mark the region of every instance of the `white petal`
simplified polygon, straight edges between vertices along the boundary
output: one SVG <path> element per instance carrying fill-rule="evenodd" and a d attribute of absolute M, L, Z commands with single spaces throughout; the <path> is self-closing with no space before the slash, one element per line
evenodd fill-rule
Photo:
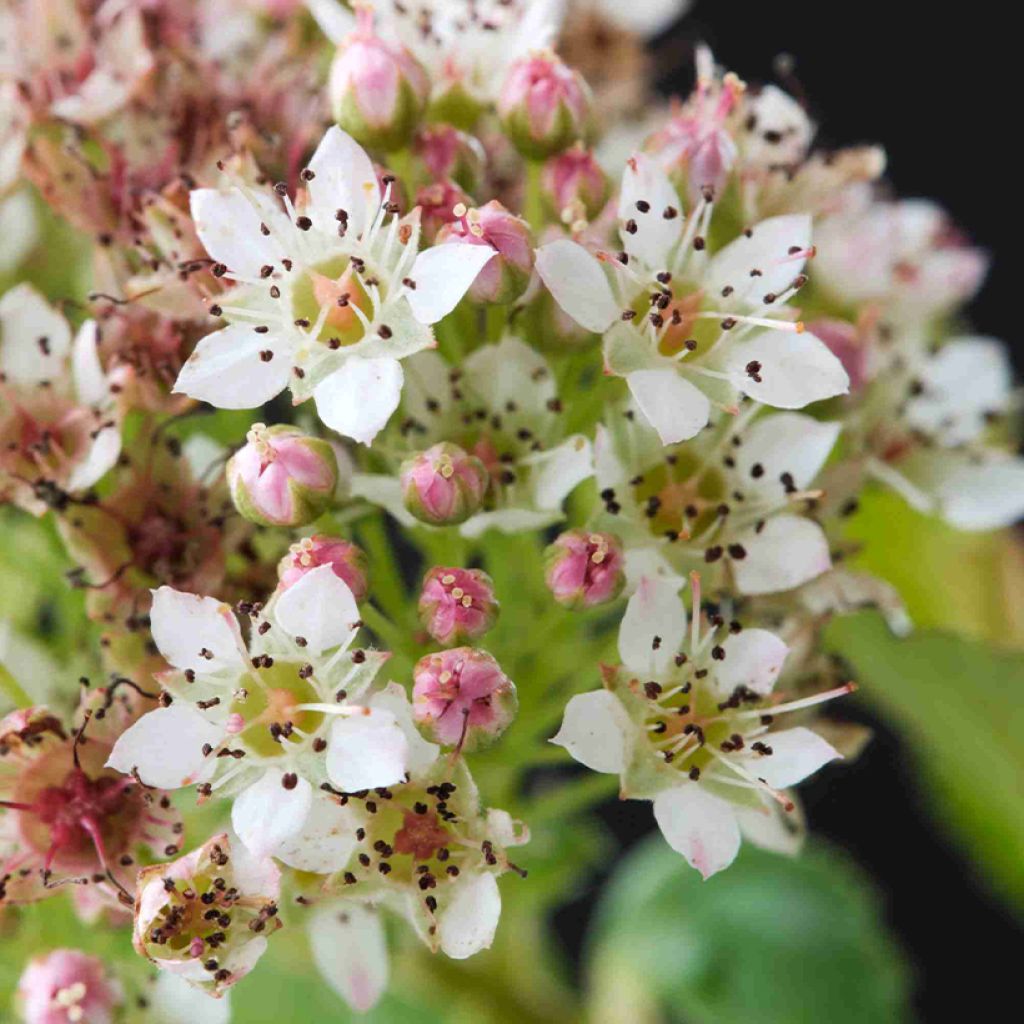
<path fill-rule="evenodd" d="M 802 408 L 808 404 L 849 392 L 849 378 L 841 363 L 822 341 L 806 331 L 800 333 L 778 330 L 765 330 L 737 344 L 730 354 L 726 370 L 735 386 L 749 396 L 768 405 L 790 409 Z M 756 381 L 747 368 L 755 363 L 761 364 L 755 373 L 762 380 Z"/>
<path fill-rule="evenodd" d="M 654 271 L 667 269 L 670 251 L 679 239 L 683 229 L 682 205 L 678 195 L 664 171 L 647 155 L 639 153 L 628 160 L 622 178 L 618 210 L 620 235 L 624 249 L 630 256 Z M 670 208 L 675 211 L 675 215 L 667 218 L 663 214 Z M 625 225 L 631 221 L 636 231 L 628 231 Z"/>
<path fill-rule="evenodd" d="M 191 669 L 200 675 L 226 671 L 241 672 L 245 670 L 243 645 L 237 621 L 230 607 L 215 599 L 177 591 L 164 585 L 153 592 L 153 602 L 150 616 L 152 636 L 160 652 L 169 663 L 181 670 Z"/>
<path fill-rule="evenodd" d="M 588 331 L 602 334 L 622 313 L 616 302 L 601 263 L 582 246 L 567 239 L 561 239 L 540 247 L 536 253 L 536 270 L 557 303 L 568 315 Z"/>
<path fill-rule="evenodd" d="M 384 689 L 373 694 L 367 702 L 373 708 L 390 712 L 405 735 L 408 746 L 408 752 L 406 758 L 406 769 L 412 776 L 425 770 L 435 762 L 440 751 L 440 746 L 424 739 L 415 725 L 412 713 L 412 707 L 405 689 L 398 683 L 390 682 Z"/>
<path fill-rule="evenodd" d="M 285 773 L 273 768 L 267 770 L 259 780 L 248 787 L 235 799 L 232 809 L 232 826 L 249 851 L 256 857 L 267 857 L 275 854 L 279 845 L 286 843 L 300 833 L 309 816 L 313 800 L 312 786 L 305 778 L 297 777 L 296 785 L 290 790 L 283 785 Z"/>
<path fill-rule="evenodd" d="M 230 992 L 219 998 L 213 998 L 204 991 L 168 971 L 160 971 L 146 993 L 147 1002 L 146 1019 L 147 1024 L 230 1024 L 231 1015 Z"/>
<path fill-rule="evenodd" d="M 96 321 L 90 319 L 83 323 L 76 334 L 72 347 L 72 364 L 76 395 L 79 401 L 86 405 L 99 407 L 104 405 L 110 400 L 110 390 L 99 359 L 98 348 L 99 329 Z"/>
<path fill-rule="evenodd" d="M 122 445 L 120 426 L 115 424 L 101 429 L 92 440 L 83 460 L 76 465 L 69 478 L 68 487 L 70 491 L 81 490 L 90 487 L 102 478 L 116 463 L 120 454 Z"/>
<path fill-rule="evenodd" d="M 569 493 L 581 482 L 593 475 L 593 458 L 591 444 L 583 435 L 574 435 L 558 446 L 544 453 L 534 461 L 531 479 L 535 505 L 542 510 L 558 510 Z"/>
<path fill-rule="evenodd" d="M 246 409 L 260 406 L 275 396 L 287 385 L 292 366 L 292 352 L 284 340 L 271 334 L 257 334 L 251 326 L 230 325 L 203 338 L 182 367 L 173 390 L 222 409 Z M 272 358 L 266 362 L 261 355 L 265 351 L 273 352 Z"/>
<path fill-rule="evenodd" d="M 363 1013 L 375 1006 L 387 988 L 389 972 L 389 960 L 384 928 L 379 911 L 357 902 L 340 900 L 320 904 L 312 911 L 309 923 L 309 939 L 315 962 L 324 980 L 356 1013 Z"/>
<path fill-rule="evenodd" d="M 1011 525 L 1024 517 L 1024 459 L 1016 457 L 990 459 L 976 463 L 965 459 L 956 462 L 935 490 L 943 518 L 956 528 L 968 531 L 992 530 Z"/>
<path fill-rule="evenodd" d="M 716 694 L 724 699 L 731 695 L 737 687 L 742 686 L 753 692 L 763 695 L 770 693 L 781 670 L 789 650 L 788 646 L 776 635 L 766 630 L 749 627 L 738 634 L 730 635 L 722 645 L 725 655 L 724 660 L 718 663 L 715 672 Z"/>
<path fill-rule="evenodd" d="M 203 753 L 203 745 L 215 745 L 221 738 L 223 730 L 208 721 L 197 710 L 182 702 L 176 702 L 170 706 L 147 712 L 117 738 L 106 765 L 125 774 L 131 774 L 136 768 L 144 784 L 161 789 L 171 790 L 196 782 L 213 766 Z"/>
<path fill-rule="evenodd" d="M 597 690 L 575 695 L 567 703 L 561 728 L 550 742 L 564 748 L 577 761 L 595 771 L 612 774 L 620 774 L 625 770 L 628 753 L 628 738 L 632 729 L 632 724 L 626 711 L 617 698 L 606 690 Z"/>
<path fill-rule="evenodd" d="M 314 394 L 318 415 L 324 424 L 339 433 L 368 445 L 387 423 L 400 400 L 404 376 L 400 362 L 390 358 L 365 359 L 360 357 L 351 357 L 337 370 L 316 386 Z"/>
<path fill-rule="evenodd" d="M 497 254 L 490 246 L 452 242 L 433 246 L 418 255 L 409 275 L 416 287 L 407 291 L 406 296 L 416 318 L 422 324 L 433 324 L 440 320 L 457 306 L 486 264 Z"/>
<path fill-rule="evenodd" d="M 841 423 L 819 421 L 800 413 L 784 412 L 761 417 L 744 433 L 742 446 L 732 453 L 736 461 L 735 477 L 740 488 L 746 493 L 757 493 L 784 502 L 786 489 L 780 478 L 784 472 L 789 474 L 795 487 L 802 490 L 810 485 L 832 451 L 841 429 Z"/>
<path fill-rule="evenodd" d="M 381 197 L 379 184 L 372 162 L 359 144 L 336 125 L 327 130 L 308 165 L 314 176 L 307 186 L 311 201 L 307 211 L 319 230 L 334 234 L 338 229 L 337 210 L 344 210 L 348 216 L 346 236 L 354 239 L 361 236 L 379 207 Z"/>
<path fill-rule="evenodd" d="M 310 654 L 318 654 L 341 644 L 348 644 L 356 631 L 359 618 L 357 603 L 348 585 L 337 576 L 331 565 L 322 565 L 303 575 L 301 579 L 282 593 L 275 602 L 273 614 L 281 628 L 292 637 L 304 637 Z"/>
<path fill-rule="evenodd" d="M 244 277 L 257 278 L 264 265 L 276 265 L 285 255 L 273 231 L 278 230 L 292 232 L 284 215 L 269 198 L 250 190 L 246 195 L 236 187 L 223 190 L 204 188 L 190 192 L 190 206 L 197 233 L 207 252 L 214 261 L 224 264 L 229 271 Z M 263 235 L 261 223 L 271 229 L 271 234 Z"/>
<path fill-rule="evenodd" d="M 675 583 L 661 580 L 643 579 L 630 599 L 619 629 L 618 648 L 622 662 L 630 670 L 646 677 L 655 678 L 665 673 L 670 666 L 684 639 L 687 623 L 687 614 Z"/>
<path fill-rule="evenodd" d="M 524 531 L 542 529 L 563 518 L 561 511 L 527 509 L 523 508 L 504 508 L 478 513 L 467 520 L 459 527 L 459 533 L 466 538 L 478 538 L 492 528 L 504 533 L 516 533 Z"/>
<path fill-rule="evenodd" d="M 310 12 L 319 27 L 332 43 L 339 45 L 349 34 L 355 26 L 355 20 L 351 11 L 337 0 L 305 0 L 305 5 Z"/>
<path fill-rule="evenodd" d="M 828 570 L 831 564 L 828 542 L 820 526 L 811 520 L 789 515 L 780 515 L 767 520 L 760 534 L 753 530 L 739 536 L 737 540 L 746 550 L 746 557 L 732 562 L 736 583 L 740 592 L 747 595 L 768 594 L 792 589 Z"/>
<path fill-rule="evenodd" d="M 501 898 L 497 883 L 493 875 L 486 873 L 468 878 L 454 886 L 441 912 L 438 926 L 441 950 L 452 959 L 465 959 L 491 946 L 500 917 L 501 909 Z"/>
<path fill-rule="evenodd" d="M 358 844 L 355 834 L 358 824 L 350 808 L 339 806 L 335 801 L 314 795 L 311 810 L 299 831 L 278 843 L 273 851 L 273 855 L 288 866 L 303 871 L 326 874 L 341 870 L 348 864 Z"/>
<path fill-rule="evenodd" d="M 733 804 L 733 810 L 744 839 L 763 849 L 790 856 L 798 854 L 806 837 L 806 828 L 799 805 L 794 803 L 793 810 L 786 811 L 775 799 L 766 796 L 761 806 L 756 808 Z"/>
<path fill-rule="evenodd" d="M 804 726 L 777 732 L 773 732 L 762 739 L 773 752 L 768 756 L 754 755 L 746 759 L 749 770 L 773 788 L 781 789 L 798 783 L 831 761 L 842 757 L 829 743 L 816 733 Z"/>
<path fill-rule="evenodd" d="M 751 305 L 761 305 L 765 295 L 783 293 L 801 272 L 806 261 L 805 255 L 794 259 L 789 250 L 807 251 L 811 241 L 811 217 L 806 214 L 789 214 L 767 219 L 754 226 L 749 235 L 742 234 L 713 257 L 708 268 L 708 294 L 720 295 L 724 287 L 733 288 L 729 303 L 746 302 Z M 751 275 L 752 270 L 760 270 L 760 275 Z"/>
<path fill-rule="evenodd" d="M 669 845 L 686 859 L 706 879 L 731 864 L 739 850 L 741 838 L 735 815 L 730 804 L 708 793 L 697 783 L 689 783 L 663 791 L 654 799 L 654 814 L 659 827 Z"/>
<path fill-rule="evenodd" d="M 337 719 L 332 726 L 328 750 L 326 756 L 326 769 L 332 783 L 345 792 L 357 792 L 361 790 L 393 785 L 403 781 L 407 770 L 409 751 L 408 741 L 394 714 L 385 709 L 370 709 L 365 713 Z"/>
<path fill-rule="evenodd" d="M 703 392 L 672 368 L 633 371 L 625 379 L 640 410 L 657 432 L 663 444 L 671 444 L 692 438 L 707 425 L 710 413 L 710 402 Z"/>
<path fill-rule="evenodd" d="M 71 332 L 66 320 L 30 285 L 22 284 L 5 293 L 0 301 L 0 370 L 13 384 L 30 385 L 45 380 L 56 380 L 61 376 L 65 357 L 71 344 Z"/>

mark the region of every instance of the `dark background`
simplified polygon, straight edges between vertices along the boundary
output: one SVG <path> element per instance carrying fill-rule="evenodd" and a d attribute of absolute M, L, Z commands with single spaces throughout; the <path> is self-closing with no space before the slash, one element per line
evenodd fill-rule
<path fill-rule="evenodd" d="M 1021 59 L 1002 7 L 988 0 L 952 7 L 913 5 L 873 0 L 829 4 L 818 2 L 759 3 L 754 0 L 697 0 L 687 18 L 653 44 L 663 92 L 686 94 L 691 86 L 693 43 L 710 43 L 717 61 L 749 82 L 779 81 L 772 68 L 776 55 L 788 53 L 825 147 L 877 141 L 888 151 L 888 177 L 900 195 L 936 198 L 974 242 L 987 250 L 994 261 L 985 285 L 968 312 L 975 330 L 1005 339 L 1021 372 L 1024 356 L 1013 304 L 1021 300 L 1015 246 L 1020 232 L 1019 85 L 1015 72 Z M 891 929 L 910 959 L 916 980 L 915 1009 L 923 1022 L 948 1020 L 969 991 L 975 1008 L 1019 1005 L 1019 972 L 996 967 L 1021 949 L 1022 932 L 979 876 L 966 849 L 954 846 L 927 806 L 912 753 L 900 737 L 851 701 L 849 715 L 876 728 L 875 738 L 856 764 L 825 769 L 801 788 L 812 832 L 841 845 L 875 879 Z M 649 805 L 617 802 L 602 809 L 602 818 L 625 846 L 634 843 L 654 826 Z M 560 912 L 556 924 L 566 945 L 577 948 L 593 908 L 593 889 Z M 983 786 L 984 765 L 963 766 L 976 771 Z"/>

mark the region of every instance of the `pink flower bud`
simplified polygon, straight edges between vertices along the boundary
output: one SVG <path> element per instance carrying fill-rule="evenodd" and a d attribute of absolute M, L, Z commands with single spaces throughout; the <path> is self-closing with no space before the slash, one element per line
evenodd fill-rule
<path fill-rule="evenodd" d="M 482 175 L 485 158 L 483 147 L 477 139 L 449 125 L 438 124 L 421 129 L 415 140 L 414 147 L 416 153 L 422 161 L 431 178 L 436 181 L 451 180 L 471 192 L 478 184 Z"/>
<path fill-rule="evenodd" d="M 366 558 L 362 550 L 356 545 L 343 539 L 320 535 L 316 535 L 303 539 L 290 547 L 289 551 L 278 564 L 279 590 L 283 591 L 292 586 L 307 573 L 320 566 L 327 564 L 331 565 L 335 574 L 348 586 L 357 601 L 361 601 L 366 595 L 368 588 Z"/>
<path fill-rule="evenodd" d="M 607 178 L 591 151 L 579 145 L 551 158 L 544 165 L 541 181 L 544 197 L 557 218 L 571 222 L 582 219 L 593 220 L 600 212 L 609 196 L 609 187 Z"/>
<path fill-rule="evenodd" d="M 416 196 L 416 204 L 420 210 L 422 235 L 432 245 L 442 227 L 461 220 L 455 213 L 456 208 L 466 209 L 473 201 L 454 181 L 444 180 L 420 188 Z"/>
<path fill-rule="evenodd" d="M 529 226 L 523 219 L 511 213 L 498 200 L 492 200 L 482 207 L 469 209 L 461 205 L 455 207 L 454 212 L 457 220 L 440 230 L 437 241 L 455 244 L 487 245 L 498 253 L 481 270 L 468 292 L 469 297 L 475 302 L 506 303 L 519 297 L 528 285 L 533 268 L 534 248 Z"/>
<path fill-rule="evenodd" d="M 429 80 L 423 68 L 411 53 L 398 42 L 384 39 L 374 31 L 372 8 L 368 5 L 356 5 L 356 29 L 342 41 L 331 68 L 328 89 L 332 110 L 339 125 L 363 145 L 386 151 L 400 150 L 408 143 L 423 113 L 429 93 Z"/>
<path fill-rule="evenodd" d="M 435 525 L 454 525 L 464 521 L 480 509 L 489 483 L 487 470 L 481 461 L 454 444 L 442 442 L 405 460 L 400 469 L 400 476 L 404 505 L 409 512 L 421 521 Z"/>
<path fill-rule="evenodd" d="M 75 949 L 57 949 L 43 956 L 32 958 L 19 979 L 17 997 L 22 1019 L 28 1024 L 109 1024 L 114 1020 L 114 1011 L 123 1004 L 123 993 L 117 981 L 109 976 L 102 961 Z"/>
<path fill-rule="evenodd" d="M 849 376 L 850 393 L 855 393 L 867 383 L 869 372 L 868 361 L 869 347 L 855 325 L 843 320 L 829 318 L 807 323 L 806 327 L 807 331 L 820 339 L 839 360 Z"/>
<path fill-rule="evenodd" d="M 227 477 L 235 507 L 246 519 L 263 525 L 300 526 L 313 522 L 328 506 L 338 483 L 337 459 L 328 441 L 308 436 L 289 424 L 270 427 L 258 422 L 248 431 L 247 442 L 227 463 Z"/>
<path fill-rule="evenodd" d="M 570 608 L 590 608 L 613 600 L 620 594 L 625 582 L 623 551 L 619 540 L 615 535 L 607 533 L 593 533 L 583 530 L 573 530 L 561 534 L 546 550 L 546 583 L 558 603 Z"/>
<path fill-rule="evenodd" d="M 581 76 L 552 53 L 533 54 L 516 62 L 510 68 L 498 99 L 497 108 L 505 131 L 520 152 L 529 159 L 542 160 L 570 146 L 585 134 L 590 116 L 591 98 L 589 89 Z"/>
<path fill-rule="evenodd" d="M 433 567 L 425 576 L 418 605 L 421 622 L 434 640 L 446 646 L 478 638 L 492 628 L 497 617 L 499 608 L 491 578 L 482 570 L 439 567 Z"/>
<path fill-rule="evenodd" d="M 505 676 L 494 658 L 486 652 L 466 647 L 461 647 L 423 657 L 414 668 L 413 711 L 417 723 L 437 742 L 445 746 L 455 746 L 464 751 L 478 749 L 494 741 L 510 724 L 517 710 L 516 686 Z"/>

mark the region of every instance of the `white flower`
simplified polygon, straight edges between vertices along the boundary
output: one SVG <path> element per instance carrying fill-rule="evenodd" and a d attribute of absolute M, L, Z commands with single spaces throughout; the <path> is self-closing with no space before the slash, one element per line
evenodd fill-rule
<path fill-rule="evenodd" d="M 321 421 L 338 432 L 369 444 L 397 407 L 404 378 L 400 359 L 435 344 L 429 326 L 452 311 L 494 251 L 486 246 L 440 246 L 418 254 L 419 213 L 398 220 L 387 187 L 382 195 L 370 157 L 347 135 L 334 126 L 325 135 L 302 177 L 305 184 L 298 210 L 286 194 L 257 190 L 240 180 L 225 189 L 198 189 L 190 197 L 197 233 L 215 264 L 214 271 L 241 284 L 211 310 L 229 320 L 229 325 L 203 339 L 183 368 L 174 389 L 221 408 L 254 408 L 289 386 L 297 403 L 313 396 Z"/>
<path fill-rule="evenodd" d="M 563 519 L 562 502 L 575 487 L 593 474 L 592 445 L 582 434 L 565 435 L 553 374 L 544 358 L 521 340 L 508 335 L 501 342 L 479 348 L 464 360 L 457 372 L 449 368 L 436 353 L 424 353 L 410 360 L 400 433 L 393 448 L 415 452 L 442 441 L 453 441 L 478 458 L 490 472 L 490 489 L 484 510 L 468 518 L 459 529 L 464 536 L 475 537 L 492 528 L 507 532 L 542 528 Z M 397 475 L 357 474 L 352 479 L 352 493 L 381 504 L 405 526 L 418 523 L 404 508 Z"/>
<path fill-rule="evenodd" d="M 632 409 L 613 411 L 594 437 L 597 485 L 605 508 L 590 525 L 618 534 L 626 549 L 627 578 L 633 585 L 642 574 L 677 579 L 693 568 L 713 566 L 744 595 L 789 591 L 826 571 L 831 563 L 828 541 L 817 522 L 798 513 L 821 494 L 809 488 L 835 445 L 841 425 L 793 412 L 761 414 L 753 403 L 743 413 L 685 445 L 665 449 Z"/>
<path fill-rule="evenodd" d="M 605 688 L 572 697 L 567 706 L 561 729 L 551 742 L 563 746 L 576 760 L 598 771 L 621 775 L 623 797 L 653 800 L 657 823 L 669 844 L 706 878 L 729 865 L 739 850 L 741 834 L 759 845 L 791 853 L 800 830 L 791 796 L 785 791 L 840 754 L 819 735 L 806 727 L 778 728 L 777 717 L 851 691 L 851 685 L 803 699 L 787 700 L 772 692 L 789 650 L 771 631 L 725 623 L 716 616 L 702 625 L 698 576 L 694 575 L 694 616 L 687 629 L 687 613 L 673 583 L 644 579 L 630 600 L 618 634 L 621 667 L 605 672 Z"/>
<path fill-rule="evenodd" d="M 629 161 L 621 186 L 618 211 L 623 254 L 594 253 L 566 238 L 542 246 L 537 254 L 536 269 L 558 304 L 586 330 L 603 334 L 606 369 L 625 379 L 639 408 L 666 445 L 693 437 L 707 424 L 714 408 L 732 413 L 741 393 L 769 405 L 791 409 L 847 392 L 849 380 L 841 364 L 821 341 L 806 331 L 785 303 L 807 281 L 802 269 L 812 253 L 809 216 L 793 214 L 764 220 L 709 258 L 706 245 L 714 198 L 709 189 L 685 218 L 680 199 L 664 172 L 648 157 L 639 153 Z"/>
<path fill-rule="evenodd" d="M 217 792 L 235 795 L 231 821 L 242 842 L 257 856 L 272 855 L 301 870 L 328 872 L 347 863 L 355 843 L 348 813 L 322 791 L 363 789 L 400 783 L 408 772 L 432 761 L 437 749 L 417 734 L 404 690 L 394 684 L 371 692 L 372 681 L 388 655 L 370 650 L 349 650 L 360 624 L 354 597 L 330 566 L 321 566 L 273 597 L 264 609 L 251 608 L 252 635 L 247 652 L 236 619 L 226 604 L 163 587 L 155 591 L 151 619 L 155 644 L 173 669 L 160 678 L 174 702 L 147 714 L 119 738 L 108 764 L 149 784 L 171 789 L 198 783 L 201 796 Z"/>

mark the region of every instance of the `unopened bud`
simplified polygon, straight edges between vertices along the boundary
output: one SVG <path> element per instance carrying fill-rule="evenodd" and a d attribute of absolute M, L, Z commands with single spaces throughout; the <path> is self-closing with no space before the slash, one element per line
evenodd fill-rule
<path fill-rule="evenodd" d="M 409 512 L 423 522 L 435 525 L 453 525 L 463 522 L 481 508 L 489 482 L 487 470 L 481 461 L 454 444 L 442 442 L 405 460 L 400 469 L 400 478 L 404 505 Z"/>
<path fill-rule="evenodd" d="M 609 196 L 609 184 L 606 176 L 591 151 L 581 146 L 577 146 L 549 159 L 544 165 L 541 182 L 544 198 L 556 218 L 568 224 L 581 219 L 593 219 L 600 213 Z"/>
<path fill-rule="evenodd" d="M 329 442 L 309 436 L 292 426 L 255 424 L 247 434 L 247 442 L 227 463 L 227 477 L 235 507 L 246 519 L 262 525 L 301 526 L 312 522 L 328 507 L 334 494 L 338 479 L 337 459 Z"/>
<path fill-rule="evenodd" d="M 586 134 L 591 108 L 590 90 L 581 76 L 552 53 L 541 53 L 522 58 L 511 66 L 500 93 L 497 106 L 504 130 L 520 152 L 529 159 L 542 160 L 569 147 Z"/>
<path fill-rule="evenodd" d="M 281 591 L 288 589 L 309 572 L 322 565 L 330 565 L 335 573 L 350 589 L 357 602 L 364 598 L 368 589 L 366 557 L 361 548 L 346 540 L 320 535 L 304 538 L 292 546 L 278 564 L 279 587 Z"/>
<path fill-rule="evenodd" d="M 517 705 L 516 687 L 502 671 L 496 660 L 486 652 L 466 647 L 461 647 L 423 657 L 414 668 L 413 709 L 415 720 L 431 738 L 442 745 L 469 751 L 488 745 L 504 732 L 515 716 Z"/>
<path fill-rule="evenodd" d="M 612 534 L 591 532 L 584 530 L 573 530 L 561 534 L 548 548 L 545 554 L 546 568 L 545 582 L 558 603 L 568 608 L 589 608 L 614 600 L 622 590 L 625 580 L 623 551 L 619 539 Z"/>
<path fill-rule="evenodd" d="M 493 626 L 498 614 L 499 604 L 495 596 L 493 582 L 484 571 L 473 569 L 434 567 L 428 571 L 424 579 L 418 606 L 421 622 L 433 639 L 446 646 L 478 638 Z"/>
<path fill-rule="evenodd" d="M 414 149 L 433 181 L 451 180 L 468 191 L 473 191 L 479 183 L 482 175 L 485 158 L 483 147 L 476 138 L 449 125 L 437 124 L 422 129 L 415 138 Z"/>

